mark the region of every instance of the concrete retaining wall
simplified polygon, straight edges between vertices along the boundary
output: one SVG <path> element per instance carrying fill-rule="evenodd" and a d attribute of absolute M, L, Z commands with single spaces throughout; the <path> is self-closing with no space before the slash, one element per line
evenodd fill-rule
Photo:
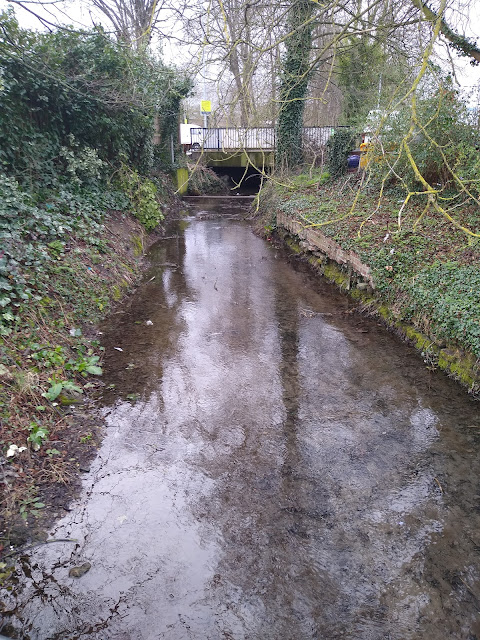
<path fill-rule="evenodd" d="M 277 215 L 277 225 L 296 235 L 310 246 L 306 247 L 311 251 L 319 251 L 327 257 L 341 265 L 349 267 L 366 281 L 373 289 L 374 285 L 370 267 L 362 262 L 357 254 L 350 250 L 344 250 L 340 245 L 330 238 L 326 236 L 317 229 L 313 227 L 306 226 L 299 222 L 292 219 L 280 211 Z"/>
<path fill-rule="evenodd" d="M 176 178 L 178 193 L 180 196 L 185 195 L 188 191 L 188 180 L 189 178 L 188 169 L 184 168 L 178 168 L 176 171 Z"/>
<path fill-rule="evenodd" d="M 277 227 L 285 229 L 285 235 L 297 236 L 301 241 L 286 242 L 296 252 L 306 251 L 311 266 L 342 288 L 349 290 L 349 294 L 371 312 L 375 312 L 388 326 L 413 345 L 421 353 L 425 363 L 432 369 L 439 368 L 459 382 L 477 397 L 480 397 L 480 367 L 476 357 L 455 345 L 436 344 L 435 337 L 426 335 L 411 325 L 401 320 L 396 312 L 382 301 L 374 291 L 374 284 L 370 267 L 362 262 L 354 252 L 345 250 L 333 240 L 327 237 L 318 230 L 291 219 L 283 213 L 277 213 Z M 359 275 L 367 284 L 350 289 L 350 277 L 353 272 Z M 326 257 L 332 262 L 326 264 Z"/>

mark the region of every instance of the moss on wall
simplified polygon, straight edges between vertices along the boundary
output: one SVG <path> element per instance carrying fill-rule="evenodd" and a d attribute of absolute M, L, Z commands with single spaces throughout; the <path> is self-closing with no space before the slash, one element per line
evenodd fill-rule
<path fill-rule="evenodd" d="M 355 286 L 351 287 L 353 277 L 343 267 L 326 257 L 318 257 L 301 245 L 301 240 L 283 229 L 279 229 L 278 234 L 293 253 L 298 256 L 303 255 L 315 271 L 324 277 L 361 304 L 363 308 L 377 315 L 390 328 L 415 347 L 421 354 L 426 365 L 432 368 L 439 368 L 472 392 L 478 393 L 480 389 L 480 365 L 474 355 L 457 348 L 446 348 L 436 343 L 434 338 L 419 331 L 415 327 L 397 319 L 391 307 L 386 304 L 378 295 L 359 289 Z"/>

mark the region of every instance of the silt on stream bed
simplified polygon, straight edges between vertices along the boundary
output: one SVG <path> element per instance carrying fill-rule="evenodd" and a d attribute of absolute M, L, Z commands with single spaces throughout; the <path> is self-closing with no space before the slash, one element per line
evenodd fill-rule
<path fill-rule="evenodd" d="M 247 224 L 235 220 L 190 218 L 185 230 L 151 248 L 152 269 L 130 303 L 104 327 L 106 392 L 104 396 L 105 438 L 72 511 L 51 530 L 50 538 L 70 538 L 78 542 L 42 546 L 18 562 L 15 592 L 3 593 L 3 635 L 32 640 L 134 639 L 263 640 L 337 639 L 366 640 L 427 640 L 480 638 L 479 406 L 446 377 L 425 370 L 415 354 L 371 320 L 352 313 L 348 299 L 288 262 L 283 252 L 254 236 Z M 92 568 L 78 578 L 69 576 L 70 568 L 89 562 Z"/>

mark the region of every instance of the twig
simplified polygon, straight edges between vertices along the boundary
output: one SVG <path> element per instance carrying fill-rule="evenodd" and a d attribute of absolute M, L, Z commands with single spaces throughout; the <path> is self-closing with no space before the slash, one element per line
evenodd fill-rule
<path fill-rule="evenodd" d="M 23 548 L 13 550 L 7 554 L 4 554 L 3 557 L 6 558 L 21 554 L 43 545 L 60 542 L 78 542 L 78 539 L 52 539 L 46 541 L 33 544 Z"/>

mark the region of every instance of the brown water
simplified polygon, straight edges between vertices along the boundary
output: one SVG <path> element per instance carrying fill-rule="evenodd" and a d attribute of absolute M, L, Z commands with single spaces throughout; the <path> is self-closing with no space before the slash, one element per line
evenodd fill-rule
<path fill-rule="evenodd" d="M 75 538 L 79 542 L 44 545 L 20 563 L 17 594 L 6 595 L 3 633 L 24 639 L 209 640 L 388 640 L 480 639 L 479 405 L 441 374 L 428 372 L 412 351 L 372 321 L 351 312 L 349 300 L 289 262 L 282 252 L 255 236 L 244 222 L 223 219 L 191 220 L 185 230 L 151 249 L 152 270 L 130 303 L 105 326 L 106 366 L 105 384 L 117 386 L 104 395 L 105 440 L 84 483 L 83 495 L 51 532 L 51 538 Z M 93 567 L 81 578 L 68 577 L 70 567 L 89 561 Z"/>

